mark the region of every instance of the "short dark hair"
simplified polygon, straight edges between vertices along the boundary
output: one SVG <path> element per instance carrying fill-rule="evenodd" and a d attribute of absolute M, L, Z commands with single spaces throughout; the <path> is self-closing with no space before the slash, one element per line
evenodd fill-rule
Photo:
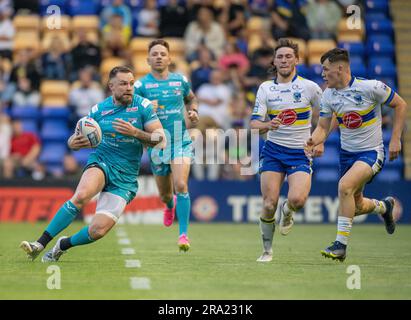
<path fill-rule="evenodd" d="M 328 59 L 330 63 L 333 63 L 339 61 L 343 61 L 348 63 L 350 62 L 349 55 L 348 51 L 345 49 L 339 48 L 335 48 L 328 51 L 324 54 L 322 56 L 320 62 L 321 60 L 321 64 L 322 64 Z"/>
<path fill-rule="evenodd" d="M 274 56 L 276 55 L 277 51 L 281 48 L 285 47 L 290 48 L 294 51 L 294 55 L 298 58 L 299 58 L 299 48 L 298 44 L 293 42 L 292 40 L 285 38 L 280 38 L 277 43 L 276 47 L 274 49 Z"/>
<path fill-rule="evenodd" d="M 148 47 L 148 52 L 150 52 L 150 51 L 153 47 L 157 45 L 161 45 L 165 47 L 168 50 L 166 51 L 170 51 L 170 48 L 168 42 L 163 39 L 158 39 L 151 41 Z"/>
<path fill-rule="evenodd" d="M 109 76 L 109 80 L 115 78 L 118 73 L 133 73 L 132 69 L 126 66 L 116 66 L 110 71 Z"/>

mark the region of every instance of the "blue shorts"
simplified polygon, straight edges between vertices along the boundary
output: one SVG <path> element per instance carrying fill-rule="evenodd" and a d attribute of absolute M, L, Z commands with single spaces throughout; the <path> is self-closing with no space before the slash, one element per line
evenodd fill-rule
<path fill-rule="evenodd" d="M 191 140 L 180 144 L 171 144 L 171 146 L 163 150 L 155 150 L 152 148 L 148 148 L 148 153 L 150 158 L 150 162 L 152 173 L 157 176 L 166 176 L 171 173 L 171 169 L 170 162 L 176 158 L 193 158 L 193 148 Z"/>
<path fill-rule="evenodd" d="M 265 171 L 283 172 L 289 175 L 299 171 L 305 172 L 312 175 L 312 162 L 306 155 L 303 149 L 294 149 L 286 147 L 279 145 L 267 140 L 264 145 L 260 157 L 260 165 L 259 172 L 261 173 Z"/>
<path fill-rule="evenodd" d="M 348 170 L 353 166 L 356 161 L 361 161 L 367 163 L 372 169 L 373 173 L 373 177 L 379 173 L 384 166 L 385 158 L 385 153 L 384 148 L 380 151 L 375 150 L 359 152 L 351 152 L 341 149 L 340 152 L 340 178 L 345 175 Z M 372 179 L 368 182 L 369 184 Z"/>

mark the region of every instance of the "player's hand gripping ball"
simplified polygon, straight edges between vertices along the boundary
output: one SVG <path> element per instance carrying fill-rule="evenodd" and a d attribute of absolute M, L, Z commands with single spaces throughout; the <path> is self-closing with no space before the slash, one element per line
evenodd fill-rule
<path fill-rule="evenodd" d="M 76 133 L 77 135 L 81 135 L 85 137 L 89 140 L 91 147 L 93 148 L 97 147 L 100 143 L 102 139 L 102 134 L 101 129 L 99 125 L 95 120 L 87 116 L 82 118 L 77 122 L 76 129 Z"/>

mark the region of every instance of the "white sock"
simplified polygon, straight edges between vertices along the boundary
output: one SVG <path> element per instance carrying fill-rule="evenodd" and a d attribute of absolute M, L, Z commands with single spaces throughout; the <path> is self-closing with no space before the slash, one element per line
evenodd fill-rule
<path fill-rule="evenodd" d="M 352 222 L 353 220 L 354 219 L 346 217 L 340 216 L 338 218 L 337 235 L 336 240 L 343 244 L 347 245 L 351 230 L 352 226 Z"/>
<path fill-rule="evenodd" d="M 380 214 L 384 214 L 386 211 L 386 206 L 384 202 L 383 201 L 375 200 L 377 199 L 372 199 L 372 200 L 375 204 L 375 208 L 373 212 L 373 213 Z"/>
<path fill-rule="evenodd" d="M 259 222 L 263 245 L 264 252 L 268 252 L 271 253 L 272 251 L 272 247 L 273 237 L 275 229 L 275 217 L 270 220 L 268 220 L 260 218 L 260 224 Z"/>

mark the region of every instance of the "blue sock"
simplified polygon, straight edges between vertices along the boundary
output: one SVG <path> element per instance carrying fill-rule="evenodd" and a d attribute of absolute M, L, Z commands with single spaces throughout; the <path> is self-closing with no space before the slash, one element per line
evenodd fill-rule
<path fill-rule="evenodd" d="M 89 226 L 85 226 L 78 232 L 72 236 L 71 235 L 70 240 L 71 246 L 77 246 L 81 245 L 88 244 L 95 241 L 90 237 L 88 230 L 89 228 Z"/>
<path fill-rule="evenodd" d="M 174 194 L 171 199 L 172 200 L 169 200 L 166 204 L 166 205 L 168 209 L 172 209 L 174 206 Z"/>
<path fill-rule="evenodd" d="M 177 196 L 176 214 L 177 214 L 179 225 L 179 233 L 180 235 L 184 233 L 187 235 L 187 231 L 189 222 L 191 205 L 191 202 L 189 193 L 178 193 Z"/>
<path fill-rule="evenodd" d="M 47 227 L 46 230 L 53 238 L 63 230 L 68 227 L 80 211 L 71 201 L 68 201 L 63 204 Z"/>

